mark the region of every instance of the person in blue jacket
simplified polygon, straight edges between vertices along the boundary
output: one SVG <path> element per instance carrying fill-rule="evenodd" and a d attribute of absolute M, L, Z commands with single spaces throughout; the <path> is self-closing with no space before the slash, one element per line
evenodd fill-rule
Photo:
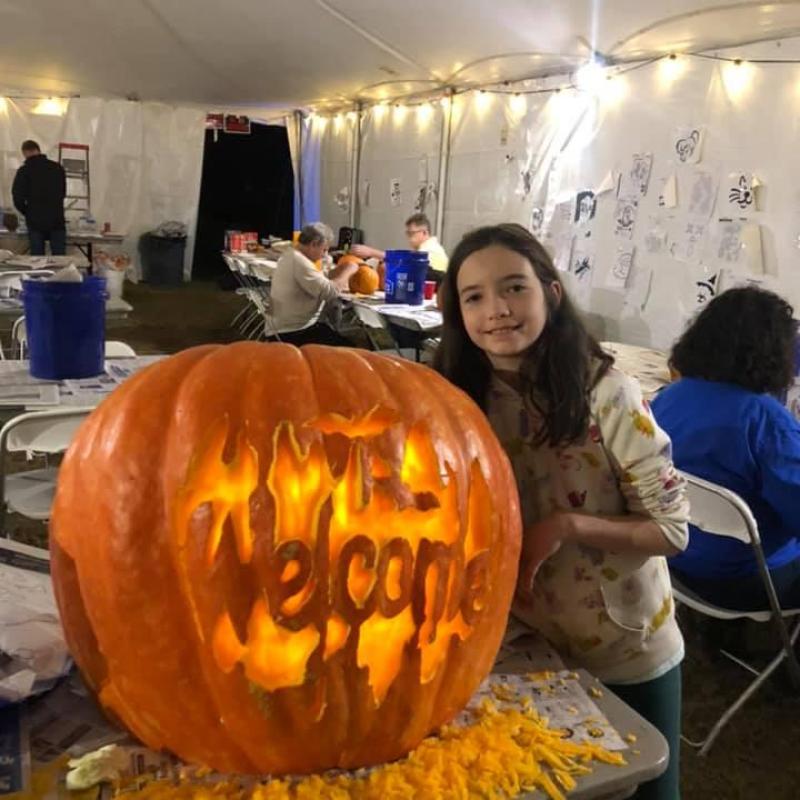
<path fill-rule="evenodd" d="M 779 400 L 793 381 L 796 370 L 797 326 L 791 305 L 774 293 L 752 287 L 734 288 L 713 298 L 673 346 L 670 363 L 681 379 L 665 388 L 651 404 L 656 420 L 672 439 L 674 464 L 680 469 L 730 489 L 745 499 L 757 521 L 767 562 L 783 609 L 800 606 L 800 425 Z M 670 559 L 670 568 L 685 585 L 710 602 L 738 610 L 758 610 L 770 608 L 751 547 L 743 542 L 691 528 L 688 549 Z"/>

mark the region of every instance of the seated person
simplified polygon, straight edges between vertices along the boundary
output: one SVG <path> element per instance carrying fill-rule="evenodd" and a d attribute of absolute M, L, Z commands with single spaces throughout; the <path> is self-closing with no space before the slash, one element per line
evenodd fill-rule
<path fill-rule="evenodd" d="M 792 307 L 776 294 L 752 287 L 734 288 L 717 296 L 706 306 L 673 347 L 670 364 L 680 378 L 662 390 L 651 405 L 655 418 L 672 439 L 674 464 L 679 468 L 736 492 L 748 504 L 758 524 L 762 545 L 782 608 L 800 608 L 800 425 L 776 397 L 784 392 L 793 380 L 796 330 Z M 764 610 L 770 608 L 751 546 L 737 540 L 691 529 L 688 549 L 670 559 L 670 568 L 683 584 L 711 603 L 738 610 Z"/>
<path fill-rule="evenodd" d="M 449 259 L 446 252 L 436 237 L 431 235 L 431 225 L 427 216 L 422 213 L 415 213 L 405 221 L 405 232 L 409 242 L 410 249 L 428 253 L 430 268 L 428 278 L 438 282 L 442 280 L 447 269 Z M 372 258 L 385 259 L 385 251 L 361 244 L 351 246 L 351 253 L 363 259 Z"/>
<path fill-rule="evenodd" d="M 327 225 L 317 222 L 302 227 L 296 247 L 288 248 L 279 258 L 271 286 L 272 323 L 274 331 L 267 330 L 267 334 L 278 333 L 280 340 L 298 345 L 311 343 L 346 345 L 350 343 L 321 318 L 326 303 L 336 299 L 342 291 L 347 291 L 349 278 L 358 268 L 355 263 L 333 268 L 327 277 L 314 264 L 326 254 L 333 239 L 333 232 Z"/>

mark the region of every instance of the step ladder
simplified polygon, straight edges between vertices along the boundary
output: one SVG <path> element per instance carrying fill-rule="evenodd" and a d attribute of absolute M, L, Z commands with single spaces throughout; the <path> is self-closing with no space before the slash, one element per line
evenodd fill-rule
<path fill-rule="evenodd" d="M 58 148 L 58 161 L 64 169 L 66 174 L 65 214 L 67 219 L 75 221 L 91 215 L 91 197 L 89 155 L 89 145 L 60 142 Z"/>

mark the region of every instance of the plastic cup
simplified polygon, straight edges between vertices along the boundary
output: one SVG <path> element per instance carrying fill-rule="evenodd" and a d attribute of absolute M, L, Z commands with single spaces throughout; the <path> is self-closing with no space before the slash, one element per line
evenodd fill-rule
<path fill-rule="evenodd" d="M 435 281 L 425 281 L 424 286 L 424 300 L 430 300 L 434 298 L 436 291 L 437 285 Z"/>

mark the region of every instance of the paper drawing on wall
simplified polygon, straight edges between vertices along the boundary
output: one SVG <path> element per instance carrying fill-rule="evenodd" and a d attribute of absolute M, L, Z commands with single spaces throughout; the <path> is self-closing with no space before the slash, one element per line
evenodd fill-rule
<path fill-rule="evenodd" d="M 623 289 L 626 287 L 633 264 L 635 246 L 631 244 L 626 244 L 618 247 L 612 267 L 607 279 L 606 283 L 609 288 Z"/>
<path fill-rule="evenodd" d="M 713 173 L 705 171 L 695 171 L 690 178 L 690 184 L 688 214 L 691 218 L 702 221 L 707 221 L 710 217 L 713 210 L 717 187 L 717 179 Z"/>
<path fill-rule="evenodd" d="M 674 142 L 674 151 L 680 163 L 687 164 L 697 164 L 701 159 L 701 155 L 704 133 L 703 128 L 697 128 L 689 127 L 677 129 Z"/>
<path fill-rule="evenodd" d="M 668 232 L 658 217 L 650 217 L 650 227 L 644 237 L 644 246 L 647 253 L 652 254 L 659 254 L 668 252 Z"/>
<path fill-rule="evenodd" d="M 342 211 L 346 213 L 349 212 L 350 204 L 350 192 L 349 187 L 345 186 L 338 191 L 334 197 L 334 204 Z"/>
<path fill-rule="evenodd" d="M 532 172 L 529 168 L 525 170 L 521 171 L 520 175 L 521 179 L 522 195 L 524 199 L 530 194 L 532 187 Z"/>
<path fill-rule="evenodd" d="M 620 173 L 610 170 L 605 176 L 598 186 L 594 190 L 595 195 L 598 196 L 611 191 L 617 192 L 620 178 Z"/>
<path fill-rule="evenodd" d="M 631 239 L 635 225 L 638 212 L 638 201 L 634 198 L 619 199 L 616 206 L 614 218 L 615 229 L 614 232 L 616 236 L 623 238 Z"/>
<path fill-rule="evenodd" d="M 741 265 L 750 272 L 756 274 L 763 274 L 763 264 L 760 225 L 740 220 L 720 220 L 715 232 L 713 253 L 717 261 L 724 265 Z"/>
<path fill-rule="evenodd" d="M 554 255 L 553 253 L 554 266 L 560 271 L 569 272 L 571 265 L 571 259 L 575 241 L 573 236 L 563 234 L 554 240 Z"/>
<path fill-rule="evenodd" d="M 577 193 L 576 198 L 574 217 L 575 223 L 580 226 L 586 224 L 594 218 L 596 210 L 596 200 L 595 193 L 590 190 L 585 190 Z"/>
<path fill-rule="evenodd" d="M 532 234 L 538 238 L 541 236 L 544 220 L 544 212 L 543 208 L 537 206 L 532 209 L 531 214 L 529 227 Z"/>
<path fill-rule="evenodd" d="M 671 174 L 661 179 L 661 187 L 659 192 L 658 203 L 659 207 L 669 209 L 677 207 L 677 181 L 675 173 Z"/>
<path fill-rule="evenodd" d="M 718 290 L 719 276 L 719 271 L 708 276 L 696 281 L 696 302 L 698 307 L 701 307 L 708 303 L 716 294 Z"/>
<path fill-rule="evenodd" d="M 707 223 L 693 220 L 688 220 L 672 247 L 672 256 L 678 260 L 688 263 L 699 263 L 703 253 L 707 229 Z"/>
<path fill-rule="evenodd" d="M 634 154 L 629 169 L 623 173 L 619 193 L 619 197 L 631 198 L 644 196 L 647 192 L 652 166 L 652 154 L 648 153 L 642 154 Z"/>
<path fill-rule="evenodd" d="M 390 205 L 394 207 L 401 205 L 402 201 L 401 190 L 401 182 L 399 178 L 392 178 L 390 181 Z"/>
<path fill-rule="evenodd" d="M 740 259 L 742 251 L 741 235 L 742 229 L 742 223 L 737 220 L 727 220 L 719 223 L 716 251 L 716 258 L 719 260 L 729 264 L 738 263 Z"/>
<path fill-rule="evenodd" d="M 593 256 L 588 253 L 578 251 L 572 261 L 571 271 L 579 281 L 584 281 L 590 278 L 593 267 Z"/>
<path fill-rule="evenodd" d="M 752 174 L 737 172 L 729 175 L 720 194 L 720 207 L 725 209 L 725 213 L 734 216 L 746 216 L 757 208 L 756 184 Z"/>

